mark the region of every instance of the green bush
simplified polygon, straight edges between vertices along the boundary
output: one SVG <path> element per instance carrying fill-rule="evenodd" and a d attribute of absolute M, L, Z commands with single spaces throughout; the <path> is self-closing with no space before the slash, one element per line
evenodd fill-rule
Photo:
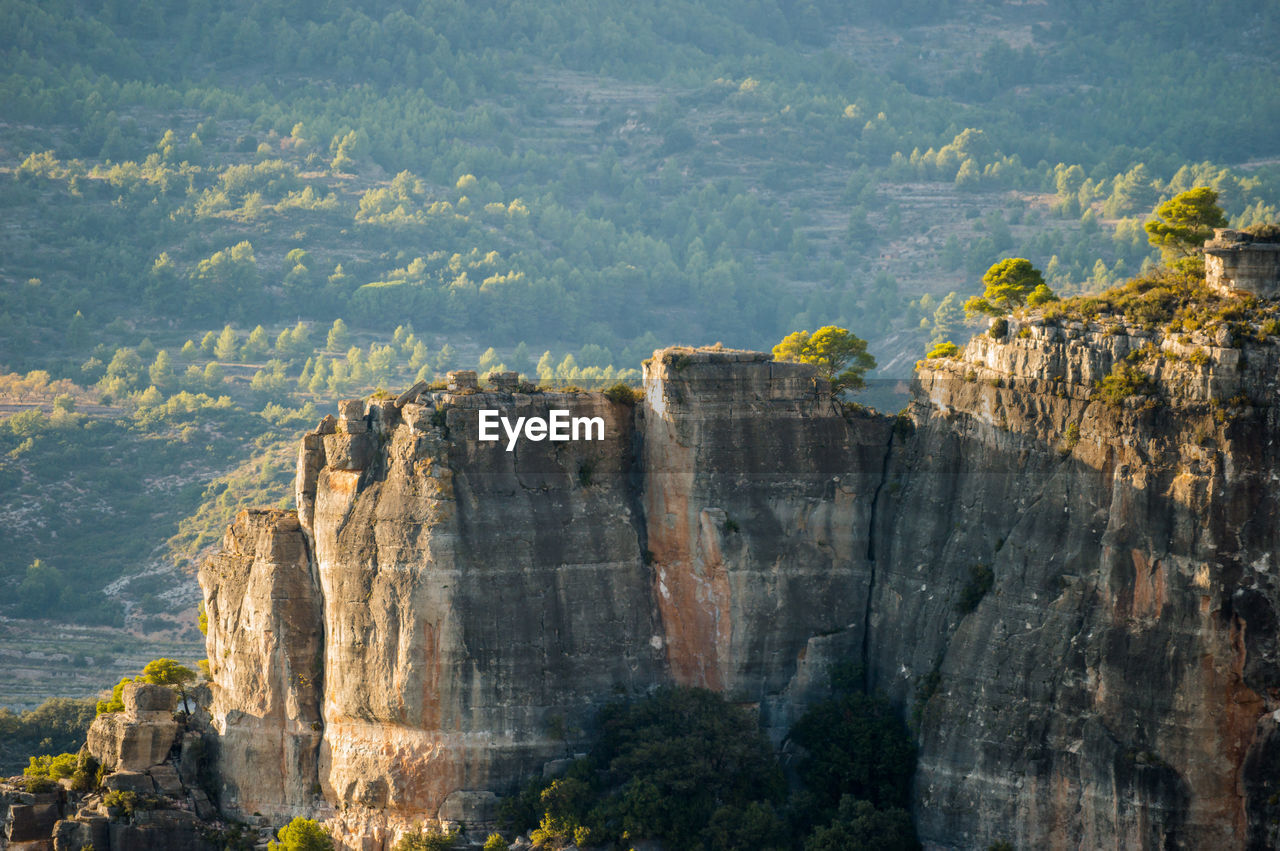
<path fill-rule="evenodd" d="M 1120 406 L 1129 398 L 1153 394 L 1156 387 L 1146 374 L 1124 362 L 1118 362 L 1113 367 L 1112 372 L 1095 385 L 1093 398 L 1114 406 Z"/>
<path fill-rule="evenodd" d="M 457 832 L 445 832 L 429 829 L 424 829 L 415 833 L 403 835 L 393 846 L 393 851 L 446 851 L 453 848 L 457 845 L 458 836 Z"/>
<path fill-rule="evenodd" d="M 915 749 L 904 723 L 883 696 L 853 691 L 814 705 L 806 712 L 791 731 L 790 739 L 808 754 L 797 764 L 797 773 L 806 793 L 796 806 L 796 816 L 802 828 L 825 823 L 836 817 L 842 798 L 848 796 L 868 802 L 877 809 L 909 808 L 911 783 L 915 768 Z"/>
<path fill-rule="evenodd" d="M 953 358 L 957 357 L 959 353 L 959 349 L 957 345 L 950 341 L 944 341 L 932 347 L 927 354 L 926 357 L 930 359 L 937 358 Z"/>
<path fill-rule="evenodd" d="M 296 817 L 278 832 L 278 841 L 271 841 L 268 845 L 269 851 L 334 851 L 334 844 L 329 832 L 314 820 L 301 817 Z"/>
<path fill-rule="evenodd" d="M 908 810 L 898 807 L 880 810 L 867 801 L 846 795 L 841 798 L 837 815 L 828 825 L 818 828 L 805 842 L 803 851 L 917 851 L 920 847 Z"/>
<path fill-rule="evenodd" d="M 135 792 L 126 790 L 109 790 L 104 797 L 103 804 L 108 810 L 119 810 L 123 816 L 130 817 L 140 805 L 140 798 Z"/>
<path fill-rule="evenodd" d="M 503 821 L 512 830 L 538 823 L 533 838 L 544 848 L 586 842 L 603 845 L 625 840 L 658 839 L 675 848 L 762 848 L 768 845 L 725 845 L 733 833 L 727 826 L 747 820 L 768 835 L 781 832 L 783 824 L 776 807 L 783 802 L 785 784 L 773 753 L 750 714 L 725 701 L 721 695 L 701 689 L 668 687 L 635 702 L 614 704 L 602 710 L 599 719 L 601 733 L 588 758 L 575 762 L 564 776 L 549 783 L 536 780 L 504 806 Z"/>
<path fill-rule="evenodd" d="M 1078 423 L 1072 422 L 1067 425 L 1064 431 L 1063 437 L 1059 445 L 1059 453 L 1064 456 L 1069 455 L 1079 443 L 1080 437 L 1080 431 Z"/>
<path fill-rule="evenodd" d="M 604 391 L 605 396 L 610 400 L 616 403 L 633 406 L 639 402 L 643 397 L 643 391 L 638 388 L 635 388 L 623 382 L 618 382 Z"/>
<path fill-rule="evenodd" d="M 46 755 L 29 757 L 29 766 L 25 768 L 23 773 L 25 777 L 46 777 L 55 781 L 60 779 L 69 778 L 75 773 L 78 763 L 78 755 L 71 753 L 64 753 L 56 756 Z"/>
<path fill-rule="evenodd" d="M 57 788 L 57 783 L 49 777 L 43 776 L 24 776 L 22 780 L 22 784 L 25 791 L 29 793 L 42 793 L 51 791 Z"/>
<path fill-rule="evenodd" d="M 489 834 L 483 847 L 483 851 L 508 851 L 509 845 L 501 835 L 497 832 Z"/>

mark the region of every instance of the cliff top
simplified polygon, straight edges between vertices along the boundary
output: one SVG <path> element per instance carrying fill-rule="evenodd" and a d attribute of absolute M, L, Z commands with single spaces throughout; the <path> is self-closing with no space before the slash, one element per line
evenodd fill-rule
<path fill-rule="evenodd" d="M 652 362 L 658 362 L 670 365 L 686 365 L 694 363 L 724 363 L 765 362 L 773 360 L 771 353 L 741 349 L 729 349 L 718 343 L 713 345 L 696 347 L 679 345 L 656 349 L 652 357 L 644 362 L 645 367 Z"/>
<path fill-rule="evenodd" d="M 1050 303 L 1039 310 L 1029 310 L 1020 315 L 1029 324 L 1056 326 L 1077 322 L 1111 333 L 1133 330 L 1151 333 L 1177 334 L 1212 333 L 1223 327 L 1235 342 L 1250 338 L 1263 340 L 1268 336 L 1280 336 L 1280 302 L 1247 294 L 1227 296 L 1208 288 L 1200 278 L 1165 269 L 1158 269 L 1098 294 L 1077 296 Z"/>
<path fill-rule="evenodd" d="M 1280 250 L 1280 225 L 1269 223 L 1254 226 L 1240 230 L 1225 228 L 1215 228 L 1213 238 L 1205 243 L 1205 252 L 1212 252 L 1216 250 L 1234 250 L 1247 246 L 1253 246 L 1269 250 Z"/>

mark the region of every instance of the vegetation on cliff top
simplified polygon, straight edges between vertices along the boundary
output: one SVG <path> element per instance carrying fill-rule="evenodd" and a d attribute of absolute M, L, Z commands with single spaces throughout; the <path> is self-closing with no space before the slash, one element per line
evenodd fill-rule
<path fill-rule="evenodd" d="M 832 393 L 836 395 L 865 388 L 865 374 L 876 366 L 876 359 L 867 352 L 867 342 L 852 334 L 846 329 L 830 325 L 820 328 L 811 335 L 807 330 L 792 332 L 771 349 L 775 359 L 816 365 L 819 376 L 830 382 Z"/>

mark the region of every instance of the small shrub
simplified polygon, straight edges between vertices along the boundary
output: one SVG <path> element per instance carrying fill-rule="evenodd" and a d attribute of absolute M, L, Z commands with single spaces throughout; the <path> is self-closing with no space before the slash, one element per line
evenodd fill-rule
<path fill-rule="evenodd" d="M 1008 331 L 1008 319 L 1001 317 L 993 321 L 988 331 L 989 335 L 992 339 L 1000 340 L 1006 338 Z"/>
<path fill-rule="evenodd" d="M 51 791 L 57 787 L 57 782 L 46 776 L 24 776 L 22 780 L 22 784 L 25 791 L 32 794 L 47 792 Z"/>
<path fill-rule="evenodd" d="M 950 341 L 946 341 L 933 346 L 925 356 L 930 359 L 939 358 L 954 358 L 959 356 L 959 349 L 957 345 Z"/>
<path fill-rule="evenodd" d="M 64 753 L 56 756 L 46 755 L 29 757 L 29 765 L 23 770 L 24 777 L 44 777 L 54 781 L 71 777 L 77 769 L 78 763 L 78 758 L 76 754 Z"/>
<path fill-rule="evenodd" d="M 1207 350 L 1203 348 L 1198 348 L 1187 356 L 1187 361 L 1192 364 L 1198 366 L 1202 366 L 1207 365 L 1210 361 L 1210 357 Z"/>
<path fill-rule="evenodd" d="M 393 847 L 393 851 L 446 851 L 455 847 L 458 839 L 458 832 L 444 832 L 432 829 L 423 829 L 416 833 L 403 835 Z"/>
<path fill-rule="evenodd" d="M 912 727 L 918 730 L 928 703 L 936 693 L 941 683 L 940 659 L 934 665 L 930 672 L 919 680 L 916 685 L 911 717 Z"/>
<path fill-rule="evenodd" d="M 1116 363 L 1111 373 L 1095 385 L 1094 398 L 1114 406 L 1121 406 L 1128 398 L 1153 394 L 1155 388 L 1149 377 L 1144 373 L 1125 363 Z"/>
<path fill-rule="evenodd" d="M 604 395 L 612 402 L 633 406 L 639 402 L 643 397 L 643 392 L 638 388 L 632 387 L 622 382 L 618 382 L 604 391 Z"/>
<path fill-rule="evenodd" d="M 1080 437 L 1079 425 L 1073 422 L 1068 424 L 1065 430 L 1059 446 L 1059 452 L 1064 456 L 1069 455 L 1079 443 Z"/>
<path fill-rule="evenodd" d="M 910 415 L 909 408 L 905 408 L 896 415 L 893 428 L 895 433 L 899 438 L 904 439 L 908 438 L 914 433 L 915 425 Z"/>
<path fill-rule="evenodd" d="M 86 753 L 79 756 L 77 760 L 77 766 L 71 777 L 71 787 L 72 791 L 84 792 L 91 791 L 99 786 L 102 767 L 95 758 Z"/>
<path fill-rule="evenodd" d="M 278 832 L 278 841 L 269 842 L 267 851 L 333 851 L 334 844 L 329 832 L 314 820 L 301 817 L 296 817 Z"/>
<path fill-rule="evenodd" d="M 956 603 L 957 610 L 962 614 L 968 614 L 975 610 L 981 601 L 994 585 L 994 575 L 990 567 L 984 564 L 976 564 L 970 568 L 970 575 Z"/>
<path fill-rule="evenodd" d="M 1020 339 L 1025 339 L 1029 338 L 1033 335 L 1029 326 L 1023 325 L 1019 330 L 1017 336 Z"/>
<path fill-rule="evenodd" d="M 482 851 L 508 851 L 509 845 L 499 833 L 491 833 L 487 838 Z"/>
<path fill-rule="evenodd" d="M 130 817 L 138 807 L 139 799 L 135 792 L 126 790 L 111 790 L 106 793 L 102 804 L 109 810 L 117 810 L 126 817 Z"/>

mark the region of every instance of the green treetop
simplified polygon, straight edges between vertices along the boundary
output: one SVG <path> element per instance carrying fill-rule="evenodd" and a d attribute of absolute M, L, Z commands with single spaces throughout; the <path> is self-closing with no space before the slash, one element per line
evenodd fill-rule
<path fill-rule="evenodd" d="M 1177 261 L 1200 253 L 1204 242 L 1213 236 L 1214 227 L 1225 227 L 1228 222 L 1223 210 L 1216 204 L 1218 197 L 1217 192 L 1205 185 L 1190 189 L 1159 205 L 1154 211 L 1155 219 L 1144 224 L 1150 243 L 1160 249 L 1166 262 Z"/>
<path fill-rule="evenodd" d="M 1025 304 L 1036 306 L 1054 300 L 1055 296 L 1045 283 L 1040 272 L 1026 258 L 1006 258 L 990 267 L 982 278 L 985 288 L 983 295 L 972 297 L 965 302 L 964 309 L 967 316 L 981 315 L 1002 316 Z"/>
<path fill-rule="evenodd" d="M 187 700 L 186 684 L 192 682 L 196 679 L 196 673 L 185 666 L 170 658 L 158 658 L 146 664 L 138 680 L 153 684 L 170 686 L 176 688 L 183 701 L 184 711 L 190 712 Z"/>
<path fill-rule="evenodd" d="M 773 348 L 773 356 L 778 360 L 813 364 L 817 366 L 819 374 L 831 382 L 833 393 L 838 394 L 846 390 L 859 390 L 865 386 L 864 374 L 876 366 L 876 359 L 867 352 L 867 343 L 845 329 L 834 326 L 824 326 L 811 334 L 807 331 L 797 331 L 789 335 Z"/>

